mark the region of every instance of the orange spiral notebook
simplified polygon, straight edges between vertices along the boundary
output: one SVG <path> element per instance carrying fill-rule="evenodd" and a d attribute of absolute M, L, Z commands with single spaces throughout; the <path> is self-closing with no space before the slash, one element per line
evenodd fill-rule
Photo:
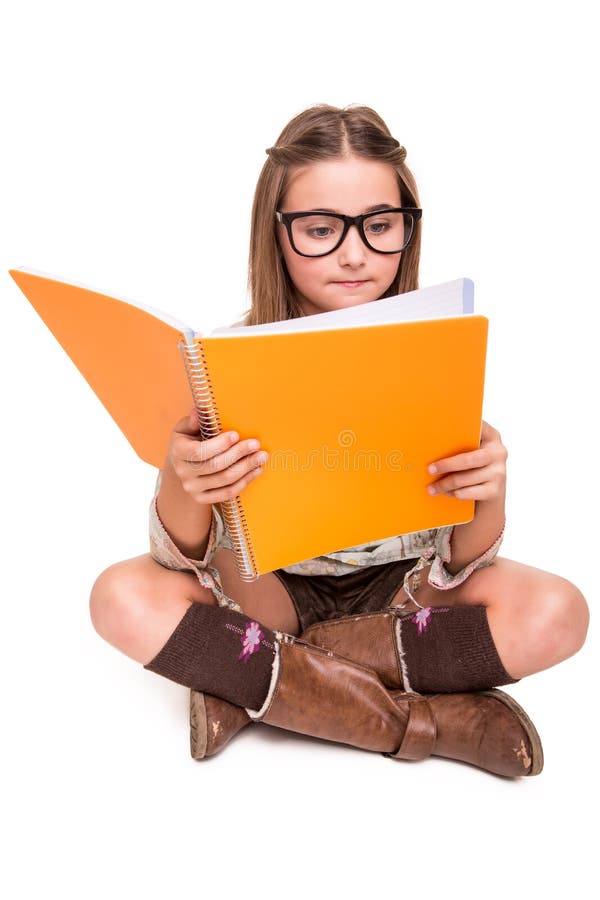
<path fill-rule="evenodd" d="M 310 558 L 394 536 L 472 520 L 475 502 L 426 493 L 426 486 L 436 479 L 426 469 L 433 460 L 478 448 L 480 440 L 488 319 L 473 313 L 473 282 L 464 279 L 349 308 L 261 326 L 221 328 L 204 337 L 162 312 L 25 269 L 9 272 L 92 388 L 140 457 L 155 467 L 163 466 L 172 427 L 196 405 L 204 439 L 235 429 L 242 439 L 255 436 L 269 455 L 264 472 L 233 499 L 219 504 L 241 579 L 250 582 L 266 572 Z"/>

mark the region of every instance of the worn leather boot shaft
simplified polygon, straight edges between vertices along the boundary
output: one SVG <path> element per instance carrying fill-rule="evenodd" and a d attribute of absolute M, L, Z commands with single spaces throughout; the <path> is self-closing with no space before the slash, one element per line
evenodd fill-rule
<path fill-rule="evenodd" d="M 273 682 L 262 709 L 258 711 L 246 710 L 252 719 L 292 731 L 375 751 L 395 753 L 402 744 L 409 718 L 408 704 L 398 704 L 371 669 L 289 635 L 276 632 L 277 640 Z M 428 755 L 430 748 L 428 742 L 422 755 Z"/>
<path fill-rule="evenodd" d="M 273 680 L 263 707 L 258 711 L 246 710 L 251 719 L 296 732 L 369 750 L 379 751 L 392 758 L 417 760 L 434 755 L 466 762 L 494 773 L 511 777 L 538 774 L 543 764 L 541 744 L 533 723 L 512 697 L 498 690 L 458 694 L 423 695 L 386 690 L 379 678 L 371 669 L 289 635 L 276 632 L 277 648 L 273 666 Z"/>
<path fill-rule="evenodd" d="M 355 662 L 372 669 L 378 675 L 385 687 L 398 690 L 404 688 L 397 643 L 394 632 L 396 619 L 401 613 L 388 610 L 377 613 L 366 613 L 314 623 L 306 629 L 302 635 L 302 639 L 317 646 L 330 650 Z"/>
<path fill-rule="evenodd" d="M 240 730 L 250 723 L 250 719 L 244 708 L 238 706 L 209 694 L 197 691 L 190 690 L 190 748 L 191 756 L 198 761 L 212 756 L 219 752 Z"/>

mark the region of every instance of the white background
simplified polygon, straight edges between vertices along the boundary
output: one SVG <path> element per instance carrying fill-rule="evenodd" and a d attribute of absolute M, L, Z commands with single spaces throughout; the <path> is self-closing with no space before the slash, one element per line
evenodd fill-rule
<path fill-rule="evenodd" d="M 597 126 L 598 66 L 591 3 L 329 2 L 203 4 L 192 2 L 39 2 L 20 0 L 4 6 L 0 17 L 1 155 L 0 178 L 0 264 L 3 449 L 2 792 L 4 896 L 116 897 L 329 895 L 491 897 L 592 896 L 598 888 L 595 849 L 584 815 L 598 803 L 595 593 L 597 490 L 598 157 Z M 199 764 L 188 755 L 187 690 L 147 671 L 98 638 L 89 620 L 88 595 L 96 575 L 112 562 L 147 551 L 147 511 L 156 473 L 138 459 L 74 367 L 5 272 L 24 265 L 160 307 L 202 331 L 234 321 L 244 312 L 250 203 L 265 153 L 291 116 L 315 102 L 373 105 L 407 149 L 424 208 L 421 285 L 467 276 L 476 282 L 476 310 L 491 318 L 484 418 L 498 429 L 509 452 L 508 528 L 501 555 L 559 574 L 579 585 L 593 609 L 588 641 L 578 656 L 509 688 L 534 719 L 545 745 L 546 766 L 540 777 L 510 782 L 439 758 L 411 765 L 259 725 L 246 730 L 219 756 Z"/>

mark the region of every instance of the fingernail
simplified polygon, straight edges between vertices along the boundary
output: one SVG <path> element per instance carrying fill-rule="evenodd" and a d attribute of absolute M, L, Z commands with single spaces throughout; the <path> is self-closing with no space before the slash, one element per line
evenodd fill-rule
<path fill-rule="evenodd" d="M 437 471 L 437 467 L 433 464 L 431 464 L 428 468 L 429 473 L 434 474 L 436 474 L 438 470 Z"/>
<path fill-rule="evenodd" d="M 427 490 L 430 495 L 434 495 L 436 494 L 436 490 L 435 486 L 431 485 L 429 486 L 428 486 Z"/>
<path fill-rule="evenodd" d="M 235 432 L 231 432 L 230 435 L 230 439 L 232 443 L 233 443 L 239 440 L 239 435 Z"/>

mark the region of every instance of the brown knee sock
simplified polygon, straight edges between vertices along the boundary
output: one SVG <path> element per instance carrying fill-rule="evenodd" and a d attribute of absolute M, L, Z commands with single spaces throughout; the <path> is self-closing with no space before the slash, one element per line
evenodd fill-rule
<path fill-rule="evenodd" d="M 161 650 L 144 668 L 198 691 L 202 691 L 245 708 L 258 711 L 265 701 L 271 681 L 273 660 L 275 655 L 274 633 L 261 624 L 234 610 L 202 603 L 192 603 Z"/>
<path fill-rule="evenodd" d="M 482 606 L 456 606 L 450 608 L 430 607 L 399 617 L 396 623 L 397 642 L 400 655 L 405 689 L 423 693 L 475 691 L 517 682 L 506 671 L 497 652 L 489 627 L 486 608 Z"/>

